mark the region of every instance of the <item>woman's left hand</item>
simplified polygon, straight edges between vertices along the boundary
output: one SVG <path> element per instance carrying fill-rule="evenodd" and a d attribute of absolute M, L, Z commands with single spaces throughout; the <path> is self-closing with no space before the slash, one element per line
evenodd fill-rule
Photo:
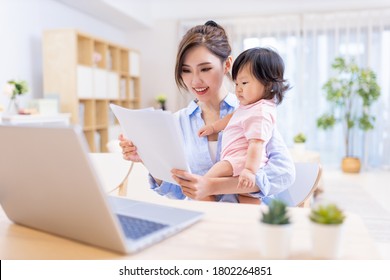
<path fill-rule="evenodd" d="M 184 194 L 188 197 L 195 200 L 208 200 L 212 196 L 211 191 L 211 184 L 210 179 L 205 177 L 194 174 L 189 173 L 183 170 L 173 169 L 172 172 L 173 176 L 172 176 L 175 181 L 180 185 Z"/>

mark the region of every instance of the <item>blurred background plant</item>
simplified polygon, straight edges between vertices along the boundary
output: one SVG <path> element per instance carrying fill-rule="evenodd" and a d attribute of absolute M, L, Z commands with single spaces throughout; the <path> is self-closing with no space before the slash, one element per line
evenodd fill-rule
<path fill-rule="evenodd" d="M 306 142 L 306 138 L 305 133 L 304 135 L 301 131 L 301 133 L 296 134 L 293 139 L 295 143 L 304 143 Z"/>
<path fill-rule="evenodd" d="M 341 57 L 337 57 L 332 64 L 332 68 L 336 74 L 328 80 L 323 86 L 327 100 L 330 105 L 330 111 L 317 118 L 317 127 L 323 129 L 331 128 L 339 121 L 343 126 L 345 150 L 345 156 L 349 157 L 354 155 L 351 141 L 354 128 L 358 128 L 364 131 L 370 130 L 374 128 L 375 117 L 370 114 L 370 107 L 374 101 L 378 99 L 380 95 L 380 88 L 376 80 L 376 74 L 370 68 L 360 68 L 354 60 L 348 61 Z"/>
<path fill-rule="evenodd" d="M 157 96 L 156 95 L 155 100 L 160 104 L 160 108 L 163 110 L 167 109 L 166 108 L 165 105 L 167 98 L 168 97 L 164 94 L 161 94 Z"/>
<path fill-rule="evenodd" d="M 17 96 L 22 95 L 28 92 L 29 88 L 27 82 L 23 80 L 9 80 L 4 87 L 4 94 L 10 98 L 10 101 L 8 105 L 7 111 L 12 114 L 17 113 L 19 112 L 19 108 L 17 100 L 16 101 Z"/>
<path fill-rule="evenodd" d="M 11 80 L 9 81 L 8 81 L 4 88 L 4 93 L 12 99 L 14 99 L 19 95 L 21 95 L 28 92 L 29 89 L 28 86 L 27 82 L 23 80 L 15 81 L 17 80 Z"/>

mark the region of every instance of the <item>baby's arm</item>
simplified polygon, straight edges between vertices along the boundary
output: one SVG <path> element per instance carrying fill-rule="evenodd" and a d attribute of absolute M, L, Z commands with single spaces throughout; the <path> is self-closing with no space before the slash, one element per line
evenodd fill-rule
<path fill-rule="evenodd" d="M 227 125 L 231 118 L 233 114 L 234 113 L 231 113 L 220 119 L 209 125 L 206 125 L 199 129 L 198 134 L 199 137 L 202 137 L 207 136 L 212 134 L 217 133 L 223 130 Z"/>
<path fill-rule="evenodd" d="M 256 173 L 259 168 L 261 162 L 261 158 L 263 149 L 263 145 L 264 141 L 259 139 L 250 139 L 248 148 L 247 153 L 247 157 L 245 166 L 244 170 L 240 173 L 239 179 L 238 188 L 251 188 L 255 185 L 255 181 Z"/>

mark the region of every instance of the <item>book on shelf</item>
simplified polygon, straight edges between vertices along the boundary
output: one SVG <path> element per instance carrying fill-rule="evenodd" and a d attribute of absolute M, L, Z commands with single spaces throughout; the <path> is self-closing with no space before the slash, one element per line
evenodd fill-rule
<path fill-rule="evenodd" d="M 138 53 L 134 51 L 130 51 L 129 61 L 130 69 L 130 76 L 135 77 L 139 77 L 140 75 L 140 60 L 139 55 Z"/>
<path fill-rule="evenodd" d="M 126 92 L 127 88 L 126 83 L 127 85 L 127 79 L 123 77 L 121 77 L 120 82 L 120 99 L 126 99 Z"/>
<path fill-rule="evenodd" d="M 81 127 L 84 127 L 85 123 L 85 104 L 83 103 L 79 103 L 79 125 L 80 123 Z"/>
<path fill-rule="evenodd" d="M 129 82 L 129 98 L 130 100 L 134 100 L 135 98 L 135 89 L 136 91 L 135 85 L 135 81 L 132 79 L 130 79 Z"/>

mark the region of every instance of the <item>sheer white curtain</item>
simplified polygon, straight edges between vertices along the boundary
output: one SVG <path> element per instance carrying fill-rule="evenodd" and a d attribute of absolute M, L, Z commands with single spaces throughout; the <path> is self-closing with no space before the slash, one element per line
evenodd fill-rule
<path fill-rule="evenodd" d="M 348 58 L 354 58 L 361 67 L 369 67 L 375 71 L 381 88 L 381 98 L 370 108 L 376 117 L 375 129 L 366 133 L 359 131 L 355 136 L 353 140 L 355 155 L 363 159 L 364 167 L 390 166 L 390 121 L 389 117 L 390 85 L 390 43 L 389 39 L 390 31 L 390 9 L 381 11 L 370 11 L 348 12 L 325 14 L 310 14 L 302 16 L 302 34 L 301 38 L 304 49 L 303 63 L 306 69 L 303 73 L 304 77 L 302 92 L 299 96 L 308 100 L 310 116 L 317 116 L 326 109 L 327 105 L 321 87 L 331 74 L 330 64 L 336 56 L 342 56 Z M 314 122 L 309 125 L 308 133 L 310 138 L 315 137 L 315 141 L 310 143 L 313 148 L 322 151 L 321 155 L 329 162 L 337 163 L 344 153 L 344 148 L 342 144 L 342 134 L 340 126 L 328 132 L 318 131 Z"/>
<path fill-rule="evenodd" d="M 331 74 L 331 64 L 334 58 L 341 55 L 347 58 L 354 57 L 360 66 L 368 66 L 376 72 L 381 89 L 380 99 L 371 107 L 376 118 L 374 130 L 367 133 L 357 133 L 353 142 L 355 147 L 355 154 L 362 159 L 365 167 L 390 167 L 390 14 L 390 10 L 376 10 L 371 11 L 336 12 L 332 13 L 287 15 L 276 16 L 215 20 L 225 28 L 229 35 L 233 50 L 234 57 L 247 48 L 257 46 L 265 46 L 275 48 L 284 59 L 286 68 L 286 77 L 293 88 L 287 93 L 286 98 L 278 108 L 278 126 L 287 143 L 292 146 L 292 137 L 299 132 L 305 133 L 308 138 L 307 145 L 309 149 L 317 150 L 321 153 L 322 161 L 327 164 L 339 164 L 344 152 L 343 138 L 341 125 L 336 125 L 333 130 L 325 131 L 319 130 L 316 125 L 316 120 L 328 107 L 322 87 Z M 203 24 L 206 20 L 199 20 L 188 22 L 180 22 L 180 36 L 190 27 L 196 24 Z"/>

